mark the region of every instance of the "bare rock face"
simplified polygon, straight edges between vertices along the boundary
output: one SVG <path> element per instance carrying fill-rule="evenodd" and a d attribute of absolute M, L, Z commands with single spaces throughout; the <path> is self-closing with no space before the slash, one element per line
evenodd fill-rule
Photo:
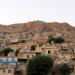
<path fill-rule="evenodd" d="M 0 25 L 0 32 L 23 32 L 21 31 L 26 32 L 46 32 L 44 31 L 49 32 L 66 32 L 71 31 L 69 32 L 73 31 L 71 32 L 75 31 L 75 28 L 71 26 L 67 23 L 64 22 L 64 23 L 53 22 L 49 23 L 41 21 L 35 21 L 31 22 L 25 23 L 20 23 L 8 25 Z"/>

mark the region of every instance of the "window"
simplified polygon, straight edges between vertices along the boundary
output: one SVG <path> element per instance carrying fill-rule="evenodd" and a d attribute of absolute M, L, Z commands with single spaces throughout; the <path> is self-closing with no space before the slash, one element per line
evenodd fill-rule
<path fill-rule="evenodd" d="M 8 70 L 8 73 L 11 73 L 11 70 Z"/>
<path fill-rule="evenodd" d="M 29 58 L 29 55 L 27 55 L 27 58 Z"/>
<path fill-rule="evenodd" d="M 52 53 L 50 52 L 52 51 L 48 51 L 48 54 Z"/>
<path fill-rule="evenodd" d="M 6 59 L 6 62 L 10 61 L 8 60 L 10 59 Z"/>
<path fill-rule="evenodd" d="M 15 62 L 15 59 L 13 58 L 10 60 L 13 62 Z"/>
<path fill-rule="evenodd" d="M 0 59 L 0 63 L 4 62 L 3 61 L 3 59 Z"/>
<path fill-rule="evenodd" d="M 5 72 L 5 69 L 3 69 L 3 72 Z"/>
<path fill-rule="evenodd" d="M 39 52 L 37 52 L 36 55 L 37 56 L 41 55 L 41 53 Z"/>
<path fill-rule="evenodd" d="M 32 59 L 34 56 L 35 55 L 32 55 Z"/>

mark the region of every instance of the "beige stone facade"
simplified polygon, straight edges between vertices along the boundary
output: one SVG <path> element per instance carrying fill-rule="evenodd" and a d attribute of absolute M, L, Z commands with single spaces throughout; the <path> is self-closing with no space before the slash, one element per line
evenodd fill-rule
<path fill-rule="evenodd" d="M 36 56 L 36 52 L 20 52 L 18 55 L 18 59 L 30 59 Z"/>
<path fill-rule="evenodd" d="M 0 75 L 14 75 L 14 66 L 9 66 L 11 65 L 7 66 L 9 65 L 0 65 Z"/>

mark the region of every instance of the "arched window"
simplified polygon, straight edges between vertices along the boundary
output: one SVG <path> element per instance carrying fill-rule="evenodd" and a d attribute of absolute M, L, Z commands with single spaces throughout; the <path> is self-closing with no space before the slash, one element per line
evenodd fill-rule
<path fill-rule="evenodd" d="M 29 58 L 29 55 L 27 55 L 27 58 Z"/>

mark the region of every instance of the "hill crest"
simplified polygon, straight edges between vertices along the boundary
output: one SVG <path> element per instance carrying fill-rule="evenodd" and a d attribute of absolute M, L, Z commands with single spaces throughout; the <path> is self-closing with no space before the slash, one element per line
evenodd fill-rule
<path fill-rule="evenodd" d="M 55 22 L 51 22 L 37 21 L 33 21 L 31 22 L 23 23 L 19 23 L 8 25 L 1 25 L 0 23 L 0 32 L 22 32 L 20 31 L 29 32 L 27 31 L 36 32 L 45 32 L 43 31 L 49 32 L 53 32 L 51 31 L 56 32 L 62 32 L 75 31 L 75 27 L 73 27 L 69 24 L 65 22 L 61 23 Z"/>

